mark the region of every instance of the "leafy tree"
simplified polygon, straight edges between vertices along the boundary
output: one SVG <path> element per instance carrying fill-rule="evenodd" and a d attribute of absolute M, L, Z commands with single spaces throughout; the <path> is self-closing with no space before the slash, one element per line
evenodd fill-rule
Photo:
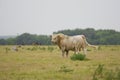
<path fill-rule="evenodd" d="M 19 44 L 31 45 L 32 43 L 36 43 L 44 45 L 46 45 L 50 44 L 50 37 L 46 35 L 38 35 L 40 36 L 36 35 L 34 35 L 27 33 L 25 33 L 21 35 L 16 38 L 16 43 Z"/>
<path fill-rule="evenodd" d="M 16 44 L 16 38 L 9 38 L 7 39 L 6 40 L 6 41 L 8 45 L 12 45 Z"/>
<path fill-rule="evenodd" d="M 29 33 L 25 33 L 21 35 L 16 38 L 16 43 L 19 44 L 26 44 L 27 45 L 32 44 L 33 41 L 34 43 L 33 39 L 33 35 L 32 37 Z"/>
<path fill-rule="evenodd" d="M 81 34 L 85 35 L 88 42 L 92 44 L 99 44 L 103 45 L 101 44 L 108 45 L 120 45 L 120 32 L 116 32 L 115 30 L 94 30 L 93 28 L 81 29 L 77 29 L 79 28 L 71 30 L 70 29 L 57 31 L 58 32 L 52 32 L 55 33 L 62 33 L 70 36 L 77 35 L 81 35 Z M 16 44 L 20 44 L 31 45 L 32 43 L 36 43 L 44 45 L 50 45 L 51 43 L 50 37 L 47 35 L 38 35 L 26 33 L 24 33 L 20 35 L 15 38 L 1 39 L 0 38 L 0 43 L 1 45 L 10 44 L 8 45 Z"/>
<path fill-rule="evenodd" d="M 0 39 L 0 44 L 2 45 L 6 45 L 7 43 L 7 41 L 3 39 Z"/>
<path fill-rule="evenodd" d="M 63 30 L 56 32 L 53 33 L 62 33 L 70 36 L 77 35 L 81 35 L 81 34 L 85 35 L 88 42 L 92 44 L 97 44 L 112 45 L 119 45 L 120 43 L 120 32 L 116 32 L 115 30 L 95 30 L 92 28 L 89 28 L 85 29 L 81 29 L 67 30 Z"/>

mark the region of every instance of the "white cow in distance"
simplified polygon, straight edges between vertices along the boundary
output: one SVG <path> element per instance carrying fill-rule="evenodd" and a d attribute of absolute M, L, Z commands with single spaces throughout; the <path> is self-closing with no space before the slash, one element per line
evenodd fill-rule
<path fill-rule="evenodd" d="M 96 48 L 97 48 L 97 46 L 91 45 L 86 41 L 86 37 L 83 35 L 82 35 L 68 36 L 61 33 L 57 34 L 55 34 L 51 35 L 51 42 L 57 45 L 58 45 L 62 52 L 62 56 L 64 57 L 65 52 L 67 57 L 70 49 L 71 50 L 75 52 L 76 54 L 80 52 L 78 51 L 81 51 L 81 48 L 84 52 L 85 55 L 86 53 L 86 47 L 89 46 Z"/>

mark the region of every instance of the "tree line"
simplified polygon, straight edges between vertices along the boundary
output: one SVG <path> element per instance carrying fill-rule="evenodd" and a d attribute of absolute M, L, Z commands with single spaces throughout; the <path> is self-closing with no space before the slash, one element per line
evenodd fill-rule
<path fill-rule="evenodd" d="M 3 45 L 30 45 L 34 44 L 39 45 L 50 45 L 51 44 L 50 37 L 46 35 L 38 35 L 26 33 L 24 33 L 14 38 L 2 39 L 0 39 L 0 44 Z"/>
<path fill-rule="evenodd" d="M 61 33 L 71 36 L 76 35 L 80 35 L 82 34 L 86 36 L 87 40 L 90 44 L 105 45 L 120 45 L 120 32 L 118 32 L 114 30 L 96 30 L 92 28 L 88 28 L 86 29 L 77 29 L 69 30 L 71 29 L 65 30 L 61 30 L 56 32 L 52 32 L 55 34 L 56 33 Z M 14 38 L 2 39 L 0 39 L 0 44 L 3 45 L 30 45 L 34 43 L 36 44 L 43 45 L 51 45 L 51 40 L 49 35 L 38 35 L 26 33 L 24 33 Z"/>

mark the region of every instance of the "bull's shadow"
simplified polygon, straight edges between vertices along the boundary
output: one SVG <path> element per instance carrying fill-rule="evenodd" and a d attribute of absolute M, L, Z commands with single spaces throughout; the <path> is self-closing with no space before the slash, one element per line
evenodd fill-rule
<path fill-rule="evenodd" d="M 86 58 L 83 60 L 74 60 L 70 59 L 73 61 L 90 61 L 92 59 Z"/>
<path fill-rule="evenodd" d="M 86 58 L 82 61 L 90 61 L 92 59 Z"/>

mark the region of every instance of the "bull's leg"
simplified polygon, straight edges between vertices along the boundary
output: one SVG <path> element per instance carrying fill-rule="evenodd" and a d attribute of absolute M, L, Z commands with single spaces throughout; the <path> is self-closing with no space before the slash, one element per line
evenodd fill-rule
<path fill-rule="evenodd" d="M 62 57 L 64 57 L 65 51 L 65 47 L 61 47 L 62 53 Z"/>
<path fill-rule="evenodd" d="M 79 54 L 80 52 L 78 47 L 76 50 L 76 54 Z"/>
<path fill-rule="evenodd" d="M 79 52 L 79 48 L 77 47 L 75 47 L 75 54 L 78 54 Z"/>
<path fill-rule="evenodd" d="M 70 51 L 66 51 L 66 57 L 68 57 L 68 52 Z"/>
<path fill-rule="evenodd" d="M 62 57 L 64 57 L 65 51 L 62 51 Z"/>
<path fill-rule="evenodd" d="M 81 50 L 81 46 L 79 49 L 79 53 Z"/>

